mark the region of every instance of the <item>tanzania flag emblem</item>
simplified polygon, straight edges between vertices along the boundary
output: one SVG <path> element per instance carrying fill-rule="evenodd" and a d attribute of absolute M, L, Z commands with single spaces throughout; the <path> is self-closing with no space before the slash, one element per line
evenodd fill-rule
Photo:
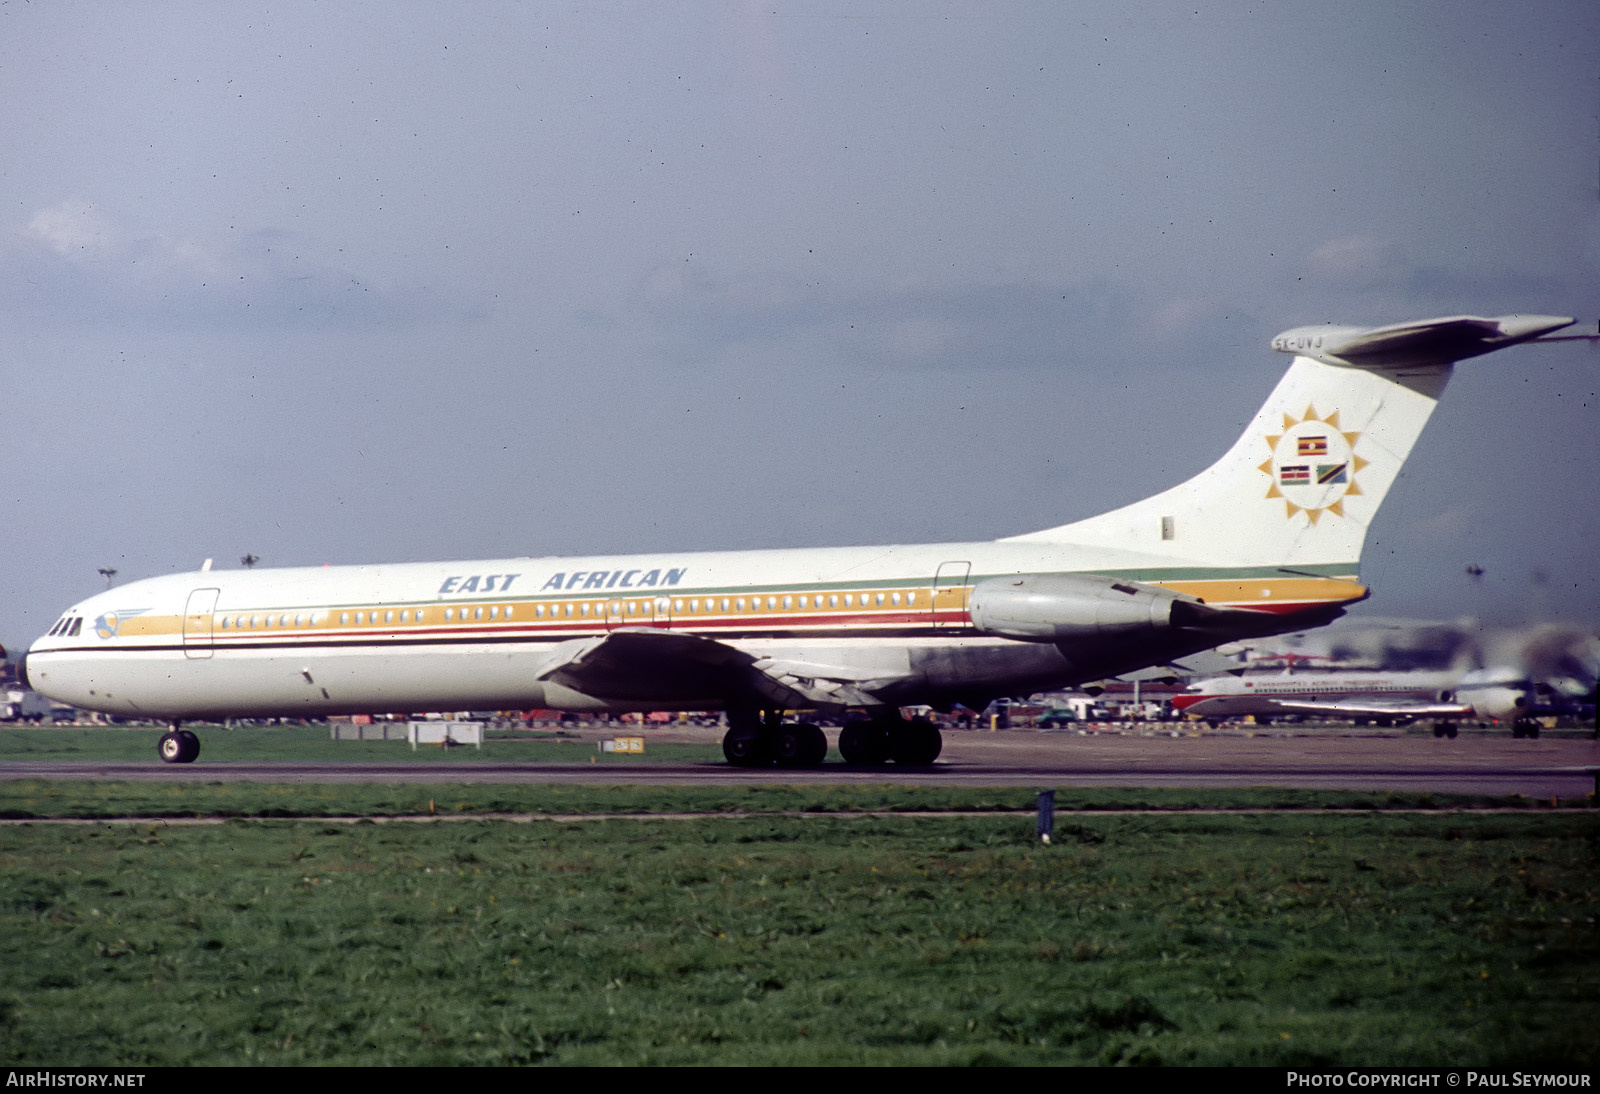
<path fill-rule="evenodd" d="M 1317 465 L 1317 484 L 1322 485 L 1347 483 L 1347 477 L 1346 470 L 1348 465 L 1344 463 L 1332 465 Z"/>
<path fill-rule="evenodd" d="M 1309 456 L 1326 456 L 1328 452 L 1328 444 L 1326 436 L 1305 436 L 1298 438 L 1297 449 L 1297 455 L 1304 457 Z"/>
<path fill-rule="evenodd" d="M 1280 484 L 1287 485 L 1309 484 L 1310 480 L 1310 469 L 1308 465 L 1288 465 L 1280 468 Z"/>

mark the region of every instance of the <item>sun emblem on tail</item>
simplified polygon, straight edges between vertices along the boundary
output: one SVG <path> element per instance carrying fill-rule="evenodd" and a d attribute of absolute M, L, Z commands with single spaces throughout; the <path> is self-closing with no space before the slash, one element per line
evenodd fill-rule
<path fill-rule="evenodd" d="M 1313 526 L 1325 511 L 1343 517 L 1343 498 L 1362 493 L 1355 476 L 1370 463 L 1353 452 L 1361 431 L 1346 432 L 1340 429 L 1338 410 L 1320 417 L 1311 405 L 1299 419 L 1284 414 L 1283 433 L 1264 437 L 1272 453 L 1258 468 L 1272 479 L 1266 497 L 1284 499 L 1288 518 L 1303 510 Z"/>

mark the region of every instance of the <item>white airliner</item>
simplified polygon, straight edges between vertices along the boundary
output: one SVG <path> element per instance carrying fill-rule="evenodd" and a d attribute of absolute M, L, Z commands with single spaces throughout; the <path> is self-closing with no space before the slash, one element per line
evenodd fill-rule
<path fill-rule="evenodd" d="M 1531 703 L 1532 686 L 1506 671 L 1382 671 L 1362 670 L 1341 672 L 1285 672 L 1266 675 L 1224 676 L 1195 682 L 1171 700 L 1176 711 L 1215 723 L 1228 717 L 1303 715 L 1370 719 L 1384 723 L 1435 718 L 1434 736 L 1456 737 L 1455 721 L 1468 718 L 1511 721 L 1514 736 L 1538 736 L 1537 725 L 1524 716 Z"/>
<path fill-rule="evenodd" d="M 1308 327 L 1284 332 L 1271 345 L 1295 360 L 1241 437 L 1216 463 L 1182 485 L 1098 517 L 997 541 L 927 545 L 503 560 L 219 572 L 208 569 L 133 582 L 76 603 L 26 654 L 21 671 L 36 690 L 77 707 L 171 722 L 158 750 L 167 762 L 192 762 L 200 743 L 181 723 L 204 719 L 437 710 L 551 708 L 572 711 L 726 710 L 724 750 L 731 763 L 815 766 L 827 753 L 826 737 L 814 724 L 782 721 L 784 710 L 866 711 L 840 733 L 839 749 L 847 763 L 931 763 L 940 752 L 940 734 L 926 719 L 903 719 L 901 706 L 981 708 L 996 697 L 1060 688 L 1159 664 L 1224 642 L 1321 626 L 1368 596 L 1357 569 L 1367 529 L 1459 360 L 1540 338 L 1573 322 L 1563 317 L 1515 315 L 1496 318 L 1452 317 L 1378 328 Z"/>

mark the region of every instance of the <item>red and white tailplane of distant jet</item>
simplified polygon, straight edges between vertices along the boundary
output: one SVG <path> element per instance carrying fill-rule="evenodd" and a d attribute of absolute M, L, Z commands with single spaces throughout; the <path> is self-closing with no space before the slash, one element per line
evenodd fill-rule
<path fill-rule="evenodd" d="M 904 720 L 900 706 L 981 707 L 996 697 L 1069 686 L 1165 662 L 1221 643 L 1321 625 L 1368 595 L 1357 574 L 1365 533 L 1459 360 L 1539 338 L 1572 322 L 1558 317 L 1514 315 L 1496 318 L 1452 317 L 1378 328 L 1307 327 L 1283 333 L 1272 344 L 1294 361 L 1242 435 L 1216 463 L 1180 486 L 1098 517 L 996 541 L 923 545 L 499 560 L 222 572 L 209 569 L 133 582 L 76 603 L 28 651 L 22 669 L 32 687 L 59 701 L 110 713 L 169 721 L 159 752 L 171 763 L 194 760 L 200 742 L 180 723 L 203 719 L 436 710 L 554 708 L 573 711 L 726 710 L 729 726 L 723 749 L 732 763 L 810 766 L 823 762 L 828 742 L 814 723 L 783 721 L 785 710 L 865 711 L 840 734 L 839 749 L 848 763 L 930 763 L 940 752 L 939 732 L 925 720 Z"/>

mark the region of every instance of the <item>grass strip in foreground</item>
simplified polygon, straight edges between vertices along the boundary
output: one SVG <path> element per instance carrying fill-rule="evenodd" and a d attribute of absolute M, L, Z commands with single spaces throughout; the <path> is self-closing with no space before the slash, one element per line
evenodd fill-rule
<path fill-rule="evenodd" d="M 1518 815 L 1058 816 L 1056 844 L 1040 848 L 1027 817 L 754 816 L 670 822 L 647 818 L 566 824 L 334 825 L 317 821 L 234 821 L 212 827 L 23 825 L 0 828 L 0 1060 L 10 1065 L 663 1063 L 802 1064 L 1112 1063 L 1513 1065 L 1534 1062 L 1595 1066 L 1592 1012 L 1600 952 L 1596 821 L 1587 815 L 1532 812 Z"/>
<path fill-rule="evenodd" d="M 183 818 L 243 818 L 527 814 L 551 815 L 689 813 L 1022 812 L 1034 810 L 1038 791 L 1019 788 L 974 788 L 897 785 L 688 786 L 675 788 L 603 785 L 604 771 L 595 772 L 596 785 L 504 784 L 413 784 L 96 782 L 40 779 L 0 781 L 0 819 Z M 1238 809 L 1295 810 L 1320 809 L 1378 810 L 1488 807 L 1538 809 L 1551 803 L 1524 798 L 1434 794 L 1413 792 L 1214 788 L 1210 789 L 1074 788 L 1056 790 L 1056 811 Z"/>

